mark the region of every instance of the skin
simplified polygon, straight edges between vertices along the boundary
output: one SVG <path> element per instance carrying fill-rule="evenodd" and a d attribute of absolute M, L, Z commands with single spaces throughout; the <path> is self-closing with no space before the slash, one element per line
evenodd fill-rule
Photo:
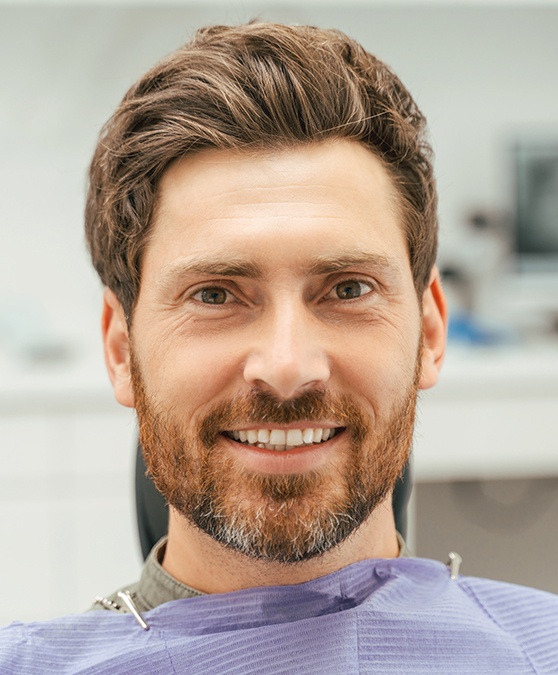
<path fill-rule="evenodd" d="M 421 337 L 419 389 L 435 385 L 444 356 L 447 312 L 438 274 L 434 268 L 427 288 L 419 300 L 414 287 L 396 192 L 382 163 L 363 145 L 344 140 L 263 153 L 206 150 L 175 162 L 162 177 L 154 226 L 142 264 L 142 284 L 130 331 L 118 300 L 109 289 L 104 296 L 103 329 L 106 363 L 118 402 L 134 408 L 134 394 L 130 373 L 131 344 L 148 394 L 165 410 L 171 409 L 184 420 L 201 420 L 219 403 L 258 388 L 286 401 L 312 389 L 324 389 L 337 396 L 349 393 L 374 424 L 386 419 L 413 381 Z M 366 558 L 397 556 L 398 549 L 390 495 L 355 533 L 329 553 L 291 566 L 251 559 L 221 546 L 171 508 L 168 541 L 163 567 L 178 580 L 205 592 L 225 592 L 247 587 L 305 582 Z M 246 451 L 223 436 L 217 449 L 251 472 L 279 474 L 319 470 L 333 473 L 343 465 L 348 440 L 342 435 L 305 454 Z M 207 304 L 207 289 L 219 289 L 223 304 Z M 358 298 L 338 298 L 338 293 L 347 282 Z M 336 419 L 328 419 L 323 426 L 336 426 Z"/>

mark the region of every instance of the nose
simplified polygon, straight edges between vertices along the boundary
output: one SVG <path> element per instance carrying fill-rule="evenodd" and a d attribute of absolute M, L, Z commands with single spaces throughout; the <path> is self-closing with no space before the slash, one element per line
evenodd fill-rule
<path fill-rule="evenodd" d="M 258 326 L 259 333 L 250 347 L 244 366 L 244 379 L 250 385 L 265 390 L 283 400 L 289 400 L 309 389 L 318 388 L 330 379 L 330 365 L 321 330 L 317 320 L 302 302 L 299 306 L 294 303 L 285 302 L 262 318 Z"/>

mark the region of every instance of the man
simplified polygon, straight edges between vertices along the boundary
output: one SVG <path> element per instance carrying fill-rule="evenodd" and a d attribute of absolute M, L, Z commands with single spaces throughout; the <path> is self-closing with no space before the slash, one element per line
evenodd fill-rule
<path fill-rule="evenodd" d="M 129 92 L 103 131 L 91 167 L 85 226 L 94 264 L 106 288 L 102 325 L 107 366 L 118 402 L 136 409 L 147 468 L 170 507 L 169 534 L 152 552 L 139 584 L 97 601 L 97 611 L 31 626 L 14 624 L 3 632 L 2 672 L 226 673 L 534 673 L 558 673 L 558 600 L 549 594 L 493 582 L 463 578 L 440 563 L 409 558 L 394 525 L 390 494 L 411 450 L 417 391 L 435 385 L 445 352 L 446 307 L 436 267 L 436 194 L 423 116 L 395 74 L 343 34 L 306 27 L 252 24 L 235 28 L 214 27 L 198 32 L 193 41 L 146 74 Z"/>

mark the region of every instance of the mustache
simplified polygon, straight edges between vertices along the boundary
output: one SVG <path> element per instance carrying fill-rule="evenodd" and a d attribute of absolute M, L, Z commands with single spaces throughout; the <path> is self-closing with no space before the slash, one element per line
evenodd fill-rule
<path fill-rule="evenodd" d="M 254 388 L 250 393 L 221 403 L 200 422 L 198 431 L 200 440 L 208 448 L 213 446 L 222 432 L 242 425 L 248 427 L 253 424 L 285 425 L 300 422 L 317 422 L 329 420 L 349 430 L 354 440 L 358 441 L 365 437 L 369 426 L 368 418 L 348 395 L 335 396 L 323 390 L 311 390 L 304 392 L 295 398 L 284 401 L 277 398 L 271 393 Z"/>

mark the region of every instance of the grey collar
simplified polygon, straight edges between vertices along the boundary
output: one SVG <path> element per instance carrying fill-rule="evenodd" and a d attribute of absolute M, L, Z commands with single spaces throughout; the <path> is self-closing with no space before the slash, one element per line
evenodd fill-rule
<path fill-rule="evenodd" d="M 171 601 L 205 595 L 204 593 L 178 581 L 163 569 L 162 565 L 167 541 L 166 535 L 154 546 L 145 562 L 139 582 L 128 586 L 120 590 L 129 592 L 132 599 L 139 612 L 144 612 Z M 398 557 L 412 557 L 410 552 L 402 536 L 397 533 L 400 548 Z M 118 603 L 118 591 L 106 599 Z M 102 609 L 103 607 L 98 604 L 91 609 Z"/>

